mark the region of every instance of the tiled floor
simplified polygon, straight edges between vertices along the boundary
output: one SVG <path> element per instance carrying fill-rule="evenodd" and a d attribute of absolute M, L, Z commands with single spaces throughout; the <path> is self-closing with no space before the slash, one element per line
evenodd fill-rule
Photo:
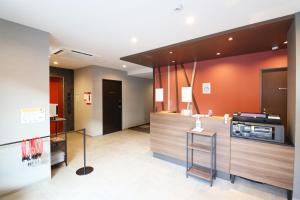
<path fill-rule="evenodd" d="M 285 190 L 280 189 L 269 186 L 254 183 L 238 178 L 234 184 L 224 180 L 217 178 L 212 188 L 208 183 L 194 178 L 185 179 L 185 168 L 153 157 L 149 147 L 149 134 L 140 133 L 136 131 L 127 130 L 103 136 L 88 138 L 87 147 L 88 164 L 94 167 L 94 172 L 86 176 L 76 176 L 75 171 L 82 166 L 82 139 L 81 135 L 75 134 L 71 134 L 69 138 L 69 167 L 63 165 L 53 170 L 52 180 L 38 183 L 4 197 L 4 200 L 20 199 L 41 200 L 60 200 L 64 199 L 81 200 L 145 200 L 194 200 L 206 199 L 229 200 L 234 200 L 285 199 L 286 194 Z"/>

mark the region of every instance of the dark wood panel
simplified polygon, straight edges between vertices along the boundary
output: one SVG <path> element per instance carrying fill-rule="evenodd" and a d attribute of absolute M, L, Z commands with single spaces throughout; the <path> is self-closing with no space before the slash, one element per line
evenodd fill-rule
<path fill-rule="evenodd" d="M 152 94 L 152 109 L 155 113 L 156 109 L 155 108 L 155 102 L 156 104 L 155 99 L 155 88 L 156 84 L 155 77 L 155 70 L 153 67 L 153 79 Z"/>
<path fill-rule="evenodd" d="M 161 69 L 159 66 L 158 68 L 159 82 L 159 87 L 162 88 L 163 88 L 162 81 L 161 73 Z M 164 109 L 164 102 L 161 102 L 162 108 L 163 111 Z"/>
<path fill-rule="evenodd" d="M 144 52 L 128 56 L 122 57 L 121 60 L 122 60 L 145 66 L 152 67 L 164 66 L 190 62 L 208 60 L 223 57 L 233 56 L 257 52 L 270 51 L 273 45 L 276 44 L 281 48 L 287 48 L 287 44 L 283 44 L 287 39 L 287 33 L 294 18 L 294 14 L 289 16 L 283 17 L 245 26 L 238 28 L 206 36 L 178 43 Z M 228 37 L 232 37 L 233 41 L 228 41 Z M 216 52 L 221 52 L 221 55 L 217 56 Z M 172 50 L 172 54 L 168 53 Z"/>
<path fill-rule="evenodd" d="M 195 106 L 197 113 L 198 114 L 200 114 L 200 112 L 196 99 L 194 94 L 192 90 L 192 100 Z M 184 73 L 185 78 L 188 86 L 189 88 L 191 85 L 191 84 L 188 78 L 185 68 L 183 64 L 181 64 L 181 67 Z M 195 79 L 196 77 L 196 72 L 195 74 Z"/>
<path fill-rule="evenodd" d="M 176 111 L 178 114 L 179 110 L 179 99 L 178 84 L 178 71 L 177 64 L 175 64 L 175 76 L 176 90 Z"/>
<path fill-rule="evenodd" d="M 266 112 L 271 114 L 278 115 L 280 116 L 285 128 L 286 131 L 287 129 L 287 68 L 278 68 L 274 69 L 262 70 L 261 83 L 261 112 Z"/>

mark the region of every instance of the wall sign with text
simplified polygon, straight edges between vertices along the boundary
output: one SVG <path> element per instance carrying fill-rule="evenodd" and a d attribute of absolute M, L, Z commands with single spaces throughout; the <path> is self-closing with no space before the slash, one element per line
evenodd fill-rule
<path fill-rule="evenodd" d="M 164 96 L 163 92 L 164 94 L 163 88 L 156 88 L 155 91 L 155 102 L 163 102 L 164 100 Z"/>
<path fill-rule="evenodd" d="M 92 103 L 92 96 L 91 92 L 84 92 L 84 101 L 86 104 L 87 105 L 91 105 Z"/>
<path fill-rule="evenodd" d="M 203 83 L 202 86 L 202 93 L 205 94 L 211 94 L 211 83 Z"/>
<path fill-rule="evenodd" d="M 46 112 L 44 108 L 36 107 L 32 108 L 23 108 L 20 110 L 21 114 L 21 124 L 28 124 L 37 123 L 45 121 L 46 117 Z"/>

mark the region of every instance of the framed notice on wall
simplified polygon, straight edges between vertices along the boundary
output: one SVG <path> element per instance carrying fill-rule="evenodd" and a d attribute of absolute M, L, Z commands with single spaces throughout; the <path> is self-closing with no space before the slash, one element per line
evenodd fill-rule
<path fill-rule="evenodd" d="M 22 124 L 26 124 L 37 123 L 45 121 L 46 117 L 46 113 L 44 108 L 36 107 L 32 108 L 22 108 L 21 111 L 21 122 Z"/>
<path fill-rule="evenodd" d="M 164 101 L 163 97 L 164 98 L 163 92 L 163 88 L 159 88 L 155 89 L 155 101 L 158 102 L 163 102 Z"/>
<path fill-rule="evenodd" d="M 87 105 L 91 105 L 92 103 L 92 96 L 91 92 L 84 92 L 84 101 L 86 104 Z"/>
<path fill-rule="evenodd" d="M 180 101 L 185 102 L 192 102 L 192 87 L 182 87 L 182 93 L 181 91 L 182 100 Z"/>
<path fill-rule="evenodd" d="M 205 94 L 211 94 L 211 83 L 203 83 L 202 86 L 202 93 Z"/>

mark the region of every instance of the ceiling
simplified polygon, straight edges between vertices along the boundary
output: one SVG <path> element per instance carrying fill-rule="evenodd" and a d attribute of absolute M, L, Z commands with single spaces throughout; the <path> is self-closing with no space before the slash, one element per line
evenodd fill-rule
<path fill-rule="evenodd" d="M 174 44 L 121 58 L 122 60 L 145 66 L 152 67 L 166 66 L 170 65 L 187 63 L 197 61 L 201 61 L 245 54 L 253 53 L 272 50 L 274 48 L 278 49 L 287 48 L 287 35 L 290 27 L 294 19 L 294 15 L 290 15 L 288 16 L 274 19 L 241 27 L 234 29 L 198 38 Z"/>
<path fill-rule="evenodd" d="M 249 1 L 239 0 L 175 0 L 150 0 L 146 1 L 134 0 L 65 0 L 0 0 L 0 18 L 12 21 L 45 31 L 50 32 L 50 53 L 55 52 L 60 49 L 74 50 L 94 55 L 93 58 L 84 58 L 72 55 L 68 57 L 51 55 L 50 60 L 52 66 L 54 61 L 59 62 L 56 66 L 75 69 L 89 65 L 97 65 L 126 71 L 130 74 L 138 76 L 137 72 L 146 69 L 143 66 L 120 60 L 121 57 L 176 43 L 242 26 L 249 24 L 292 14 L 300 10 L 300 0 L 253 0 Z M 186 19 L 191 16 L 195 19 L 193 24 L 187 24 Z M 182 6 L 183 10 L 177 11 L 173 10 Z M 137 40 L 136 44 L 131 41 L 134 36 Z M 126 64 L 126 68 L 121 67 Z"/>

